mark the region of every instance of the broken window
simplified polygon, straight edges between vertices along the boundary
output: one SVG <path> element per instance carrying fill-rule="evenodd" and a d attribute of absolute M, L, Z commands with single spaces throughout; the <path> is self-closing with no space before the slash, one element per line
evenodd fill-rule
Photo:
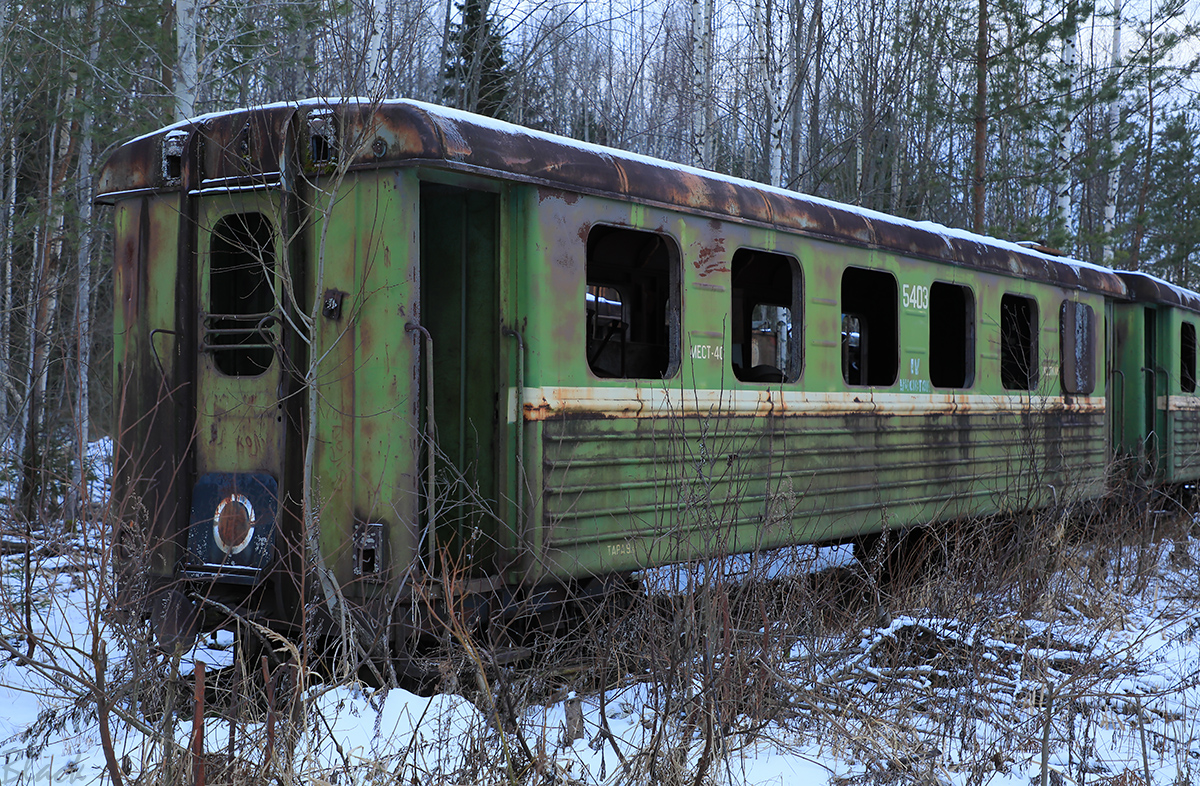
<path fill-rule="evenodd" d="M 679 254 L 673 241 L 660 234 L 601 225 L 593 228 L 588 235 L 585 302 L 586 318 L 586 356 L 591 372 L 600 377 L 661 379 L 673 376 L 680 364 L 680 333 Z"/>
<path fill-rule="evenodd" d="M 1189 322 L 1183 322 L 1181 326 L 1181 387 L 1183 392 L 1194 393 L 1196 389 L 1196 361 L 1197 355 L 1195 326 Z"/>
<path fill-rule="evenodd" d="M 276 299 L 273 287 L 275 260 L 273 226 L 261 213 L 243 213 L 225 216 L 212 229 L 209 260 L 209 308 L 205 318 L 204 348 L 211 351 L 218 371 L 231 376 L 256 376 L 267 370 L 274 357 L 274 336 Z"/>
<path fill-rule="evenodd" d="M 931 385 L 941 388 L 968 388 L 973 384 L 975 365 L 975 318 L 973 293 L 969 287 L 942 282 L 935 282 L 930 286 L 929 303 L 929 371 Z"/>
<path fill-rule="evenodd" d="M 1061 381 L 1064 393 L 1084 395 L 1090 394 L 1095 389 L 1094 312 L 1090 305 L 1068 301 L 1063 301 L 1060 312 Z"/>
<path fill-rule="evenodd" d="M 1033 390 L 1037 385 L 1036 304 L 1031 298 L 1009 294 L 1004 294 L 1001 301 L 1000 330 L 1001 357 L 1000 364 L 1002 387 L 1007 390 Z"/>
<path fill-rule="evenodd" d="M 844 270 L 841 287 L 842 309 L 842 367 L 844 380 L 850 385 L 889 386 L 897 379 L 899 349 L 897 312 L 897 282 L 890 273 L 851 267 Z"/>
<path fill-rule="evenodd" d="M 791 257 L 767 252 L 739 249 L 732 258 L 731 322 L 732 344 L 731 362 L 735 377 L 740 381 L 774 383 L 797 380 L 801 366 L 801 340 L 798 321 L 801 301 L 801 278 L 798 263 Z"/>

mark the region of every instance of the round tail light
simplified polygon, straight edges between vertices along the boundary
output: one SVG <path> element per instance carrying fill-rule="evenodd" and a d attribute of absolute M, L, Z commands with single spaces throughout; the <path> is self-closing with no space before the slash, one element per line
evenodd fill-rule
<path fill-rule="evenodd" d="M 213 520 L 214 537 L 217 545 L 224 553 L 232 555 L 238 554 L 248 546 L 254 534 L 255 516 L 253 505 L 245 496 L 235 493 L 223 498 L 217 505 Z"/>

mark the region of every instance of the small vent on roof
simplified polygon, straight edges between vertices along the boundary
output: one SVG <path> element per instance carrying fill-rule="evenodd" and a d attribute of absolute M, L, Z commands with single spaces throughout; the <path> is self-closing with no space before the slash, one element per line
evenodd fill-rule
<path fill-rule="evenodd" d="M 337 146 L 337 137 L 336 118 L 333 111 L 329 109 L 316 109 L 309 113 L 307 119 L 309 134 L 309 144 L 310 164 L 315 165 L 327 164 L 334 161 L 335 153 Z"/>
<path fill-rule="evenodd" d="M 162 158 L 162 178 L 166 184 L 178 184 L 182 177 L 183 153 L 188 134 L 185 130 L 174 130 L 169 132 L 163 137 Z"/>
<path fill-rule="evenodd" d="M 1028 249 L 1052 256 L 1060 257 L 1064 257 L 1068 255 L 1061 250 L 1046 245 L 1039 241 L 1018 241 L 1017 244 Z"/>

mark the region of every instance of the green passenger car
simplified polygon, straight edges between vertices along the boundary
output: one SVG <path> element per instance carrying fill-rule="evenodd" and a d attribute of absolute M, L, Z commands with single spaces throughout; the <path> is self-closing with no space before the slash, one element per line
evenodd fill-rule
<path fill-rule="evenodd" d="M 1120 349 L 1112 371 L 1114 434 L 1117 452 L 1132 461 L 1127 470 L 1149 480 L 1151 484 L 1169 487 L 1189 486 L 1200 478 L 1200 396 L 1197 391 L 1197 327 L 1200 323 L 1200 296 L 1144 274 L 1122 271 L 1118 274 L 1126 284 L 1130 300 L 1114 304 L 1115 327 Z"/>
<path fill-rule="evenodd" d="M 130 499 L 123 535 L 130 561 L 141 559 L 165 638 L 224 623 L 230 609 L 294 631 L 308 599 L 335 589 L 394 648 L 412 635 L 423 586 L 446 579 L 497 608 L 536 589 L 579 590 L 640 568 L 708 555 L 848 538 L 944 520 L 1097 497 L 1105 490 L 1110 444 L 1111 361 L 1132 362 L 1112 340 L 1139 329 L 1124 281 L 1110 271 L 937 225 L 904 220 L 413 102 L 371 104 L 306 102 L 206 116 L 129 142 L 113 154 L 100 177 L 100 200 L 115 206 L 118 486 Z M 1190 343 L 1191 365 L 1160 376 L 1173 424 L 1154 431 L 1194 442 L 1195 314 L 1163 304 L 1163 335 Z M 1125 371 L 1117 442 L 1135 452 L 1146 427 L 1129 412 L 1141 393 Z M 1193 477 L 1200 465 L 1194 451 L 1175 454 L 1163 477 Z"/>

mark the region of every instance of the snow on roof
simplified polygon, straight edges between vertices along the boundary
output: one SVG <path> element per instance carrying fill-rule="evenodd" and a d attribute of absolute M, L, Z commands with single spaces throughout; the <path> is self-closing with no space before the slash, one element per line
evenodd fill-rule
<path fill-rule="evenodd" d="M 726 183 L 741 188 L 749 188 L 791 199 L 799 199 L 860 216 L 874 223 L 885 223 L 941 235 L 946 238 L 955 238 L 997 247 L 1025 256 L 1037 257 L 1056 264 L 1067 264 L 1077 269 L 1087 269 L 1107 274 L 1114 273 L 1111 269 L 1085 261 L 1043 252 L 1017 243 L 930 221 L 907 219 L 860 206 L 840 202 L 805 193 L 679 163 L 583 141 L 547 132 L 534 130 L 505 121 L 478 115 L 450 107 L 414 100 L 383 101 L 382 106 L 392 105 L 417 107 L 429 114 L 511 135 L 523 135 L 533 138 L 550 140 L 560 145 L 626 161 L 633 161 L 668 171 L 687 174 L 707 180 Z"/>
<path fill-rule="evenodd" d="M 313 107 L 354 107 L 362 111 L 415 111 L 435 127 L 451 150 L 472 150 L 466 140 L 490 132 L 498 139 L 516 140 L 511 149 L 524 149 L 519 140 L 585 154 L 594 164 L 611 163 L 614 173 L 632 164 L 646 168 L 643 173 L 661 172 L 665 181 L 708 190 L 717 195 L 724 191 L 761 194 L 757 215 L 740 217 L 761 221 L 765 215 L 788 227 L 797 226 L 804 232 L 803 218 L 775 212 L 790 204 L 801 212 L 810 207 L 821 208 L 845 219 L 859 218 L 863 231 L 874 237 L 911 238 L 922 250 L 906 250 L 902 244 L 895 250 L 952 262 L 993 269 L 1012 275 L 1026 275 L 1056 281 L 1064 285 L 1098 289 L 1117 295 L 1127 295 L 1124 281 L 1109 268 L 1017 243 L 930 221 L 907 219 L 874 210 L 627 151 L 623 151 L 431 103 L 405 99 L 377 101 L 362 97 L 316 97 L 199 115 L 130 140 L 123 148 L 165 133 L 248 112 Z M 1169 298 L 1200 310 L 1200 296 L 1156 279 L 1158 292 L 1170 292 Z M 567 179 L 559 170 L 537 170 L 537 162 L 511 160 L 514 168 L 527 163 L 527 177 L 566 184 Z M 861 236 L 851 237 L 856 230 L 841 229 L 834 239 L 862 242 Z M 977 257 L 992 255 L 991 263 L 985 265 Z M 1027 262 L 1025 270 L 1014 267 L 1019 259 Z M 447 161 L 455 159 L 447 149 Z"/>

